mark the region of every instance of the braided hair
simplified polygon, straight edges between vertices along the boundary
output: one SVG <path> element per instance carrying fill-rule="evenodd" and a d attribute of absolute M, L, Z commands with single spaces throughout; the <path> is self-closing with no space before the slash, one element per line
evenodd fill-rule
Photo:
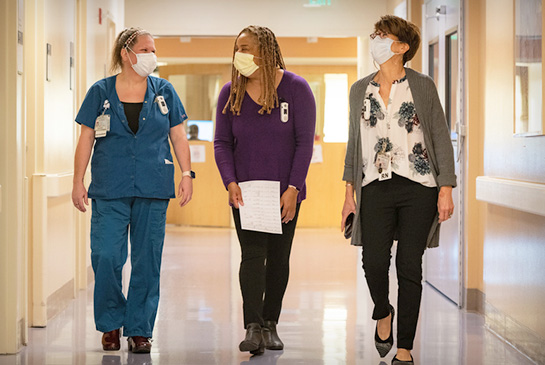
<path fill-rule="evenodd" d="M 237 49 L 236 40 L 244 33 L 253 35 L 256 38 L 259 50 L 259 56 L 262 60 L 261 70 L 261 93 L 259 101 L 263 105 L 258 114 L 266 113 L 270 114 L 272 110 L 279 105 L 278 95 L 275 85 L 277 67 L 281 69 L 286 69 L 284 61 L 274 33 L 268 27 L 254 26 L 248 26 L 241 31 L 236 39 L 233 54 L 233 60 Z M 228 109 L 234 114 L 239 115 L 243 99 L 245 95 L 248 77 L 241 75 L 235 67 L 232 67 L 232 77 L 231 88 L 229 98 L 222 112 L 224 115 Z"/>
<path fill-rule="evenodd" d="M 122 49 L 131 48 L 137 43 L 138 36 L 145 35 L 152 36 L 149 32 L 141 28 L 130 27 L 132 28 L 126 28 L 121 32 L 119 34 L 116 39 L 113 50 L 110 71 L 113 74 L 122 68 L 122 62 L 121 51 Z"/>

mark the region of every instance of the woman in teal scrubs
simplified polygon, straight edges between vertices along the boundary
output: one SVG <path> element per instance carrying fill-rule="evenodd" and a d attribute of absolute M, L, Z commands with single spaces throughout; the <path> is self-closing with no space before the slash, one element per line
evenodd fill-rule
<path fill-rule="evenodd" d="M 184 108 L 172 85 L 167 81 L 150 75 L 156 67 L 155 45 L 151 34 L 139 28 L 129 28 L 118 35 L 112 57 L 112 71 L 119 74 L 98 81 L 89 90 L 75 119 L 81 126 L 81 133 L 76 150 L 72 199 L 76 208 L 84 213 L 92 198 L 91 239 L 91 260 L 95 275 L 94 308 L 96 328 L 103 333 L 102 342 L 103 350 L 119 350 L 121 330 L 128 341 L 129 351 L 148 353 L 158 306 L 161 258 L 164 239 L 167 207 L 170 199 L 175 197 L 174 168 L 169 138 L 183 174 L 178 189 L 181 206 L 187 205 L 192 196 L 192 177 L 189 148 L 183 123 L 187 118 Z M 132 272 L 127 297 L 122 294 L 122 268 L 127 260 L 128 231 L 130 231 Z M 91 164 L 91 182 L 88 192 L 84 185 L 84 176 L 94 147 Z"/>

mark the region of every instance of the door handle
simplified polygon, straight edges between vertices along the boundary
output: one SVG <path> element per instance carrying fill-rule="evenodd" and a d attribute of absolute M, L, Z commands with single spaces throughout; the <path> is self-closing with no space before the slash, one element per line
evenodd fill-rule
<path fill-rule="evenodd" d="M 455 129 L 458 137 L 457 144 L 457 148 L 456 159 L 459 163 L 461 155 L 462 151 L 462 148 L 464 144 L 467 131 L 467 130 L 466 126 L 458 121 L 457 123 L 456 121 Z"/>

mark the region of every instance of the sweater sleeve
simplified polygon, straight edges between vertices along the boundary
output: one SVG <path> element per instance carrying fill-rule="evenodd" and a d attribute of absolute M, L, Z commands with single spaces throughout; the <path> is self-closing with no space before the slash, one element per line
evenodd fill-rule
<path fill-rule="evenodd" d="M 308 171 L 313 152 L 316 117 L 316 106 L 314 97 L 309 85 L 302 77 L 297 76 L 294 80 L 293 87 L 293 102 L 295 138 L 295 150 L 292 167 L 290 173 L 289 184 L 295 186 L 299 191 L 303 188 Z"/>
<path fill-rule="evenodd" d="M 357 127 L 356 123 L 360 120 L 357 118 L 358 112 L 356 109 L 356 89 L 358 88 L 359 82 L 356 82 L 351 86 L 350 95 L 349 127 L 348 142 L 347 141 L 345 160 L 343 176 L 343 180 L 348 182 L 359 183 L 355 181 L 351 181 L 354 179 L 354 156 L 356 152 L 357 144 L 359 142 L 357 136 Z"/>
<path fill-rule="evenodd" d="M 431 135 L 437 168 L 437 184 L 439 187 L 444 186 L 449 186 L 456 187 L 456 179 L 453 149 L 450 134 L 443 109 L 434 83 L 431 78 L 426 78 L 429 84 L 425 89 L 429 91 L 431 102 L 431 112 L 432 116 Z"/>
<path fill-rule="evenodd" d="M 232 112 L 228 110 L 223 114 L 224 107 L 229 97 L 230 91 L 230 81 L 222 89 L 219 95 L 218 100 L 216 114 L 216 126 L 214 142 L 214 153 L 217 166 L 226 189 L 231 182 L 237 182 L 234 158 L 234 149 L 235 143 L 232 131 Z"/>

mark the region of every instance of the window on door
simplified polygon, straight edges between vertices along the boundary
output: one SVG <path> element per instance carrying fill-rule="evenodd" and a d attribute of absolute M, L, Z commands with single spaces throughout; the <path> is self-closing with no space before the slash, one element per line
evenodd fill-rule
<path fill-rule="evenodd" d="M 428 56 L 428 69 L 429 75 L 434 81 L 437 87 L 438 86 L 439 79 L 439 42 L 429 43 Z"/>
<path fill-rule="evenodd" d="M 445 111 L 448 125 L 452 132 L 455 132 L 456 124 L 458 120 L 459 99 L 458 90 L 458 35 L 456 31 L 446 36 L 446 70 Z"/>

